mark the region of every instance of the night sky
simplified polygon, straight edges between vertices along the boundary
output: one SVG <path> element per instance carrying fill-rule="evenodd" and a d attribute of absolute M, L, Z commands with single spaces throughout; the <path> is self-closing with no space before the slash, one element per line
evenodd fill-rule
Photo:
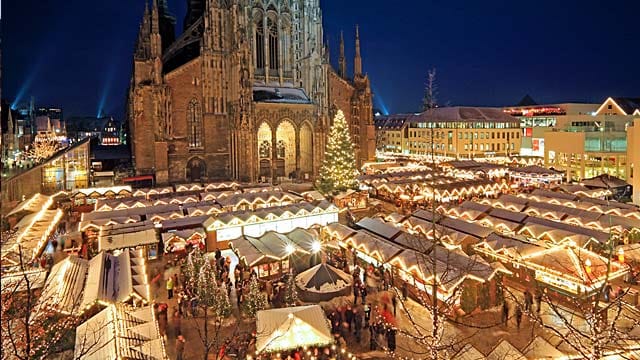
<path fill-rule="evenodd" d="M 570 101 L 601 102 L 608 96 L 640 96 L 640 31 L 637 26 L 640 0 L 618 1 L 425 1 L 321 0 L 324 19 L 325 37 L 330 41 L 332 62 L 337 65 L 339 31 L 344 29 L 349 72 L 353 65 L 354 24 L 360 24 L 360 30 L 364 71 L 369 74 L 375 95 L 374 106 L 392 113 L 419 110 L 427 69 L 437 68 L 440 104 L 497 106 L 515 104 L 527 93 L 540 103 Z M 9 100 L 35 98 L 38 105 L 62 106 L 66 115 L 96 115 L 99 109 L 120 119 L 124 112 L 125 94 L 130 76 L 133 46 L 144 7 L 144 0 L 58 0 L 3 0 L 2 17 L 2 96 Z M 177 29 L 181 29 L 187 0 L 168 0 L 171 10 L 178 18 Z"/>

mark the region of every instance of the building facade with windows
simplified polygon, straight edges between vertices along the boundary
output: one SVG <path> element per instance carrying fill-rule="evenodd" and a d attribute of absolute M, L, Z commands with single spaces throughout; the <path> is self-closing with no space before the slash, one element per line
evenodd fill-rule
<path fill-rule="evenodd" d="M 359 165 L 375 157 L 375 135 L 372 110 L 372 96 L 368 76 L 363 73 L 358 34 L 356 30 L 353 76 L 347 75 L 343 40 L 340 45 L 340 64 L 338 72 L 331 67 L 327 49 L 323 42 L 322 14 L 318 0 L 302 1 L 214 1 L 188 0 L 183 33 L 174 38 L 175 18 L 168 13 L 166 1 L 156 2 L 144 13 L 133 57 L 133 71 L 128 93 L 127 112 L 133 163 L 138 175 L 153 175 L 157 183 L 225 179 L 277 181 L 280 176 L 311 180 L 317 175 L 323 159 L 327 134 L 333 117 L 339 108 L 343 111 L 350 128 Z"/>
<path fill-rule="evenodd" d="M 571 103 L 565 103 L 538 105 L 530 98 L 526 102 L 524 98 L 519 105 L 504 108 L 504 112 L 519 119 L 522 130 L 522 138 L 520 156 L 532 156 L 543 157 L 545 148 L 544 133 L 555 128 L 561 128 L 571 121 L 580 122 L 588 121 L 601 104 Z"/>
<path fill-rule="evenodd" d="M 472 107 L 445 107 L 432 109 L 418 114 L 411 114 L 401 117 L 397 115 L 376 118 L 381 123 L 394 117 L 404 120 L 399 132 L 401 137 L 399 141 L 394 137 L 389 136 L 392 133 L 382 127 L 378 129 L 380 142 L 378 149 L 397 149 L 399 145 L 402 151 L 392 151 L 406 154 L 425 155 L 431 155 L 463 159 L 471 159 L 479 157 L 509 156 L 520 154 L 521 134 L 520 123 L 518 119 L 505 113 L 500 108 Z M 397 134 L 394 129 L 393 135 Z"/>
<path fill-rule="evenodd" d="M 569 180 L 580 180 L 597 176 L 601 174 L 608 174 L 626 180 L 630 177 L 632 158 L 638 158 L 635 154 L 635 146 L 630 146 L 631 129 L 634 118 L 640 117 L 640 98 L 609 97 L 591 114 L 568 116 L 564 122 L 544 133 L 544 158 L 545 166 L 558 170 L 565 171 Z M 631 148 L 633 155 L 629 152 Z"/>

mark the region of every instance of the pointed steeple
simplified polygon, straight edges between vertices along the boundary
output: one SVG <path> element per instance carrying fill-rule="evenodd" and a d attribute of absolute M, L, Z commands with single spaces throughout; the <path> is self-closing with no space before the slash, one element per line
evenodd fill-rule
<path fill-rule="evenodd" d="M 359 29 L 358 25 L 356 25 L 355 46 L 354 70 L 354 77 L 362 74 L 362 61 L 360 51 L 360 46 Z"/>
<path fill-rule="evenodd" d="M 159 33 L 159 16 L 157 0 L 152 0 L 151 24 L 151 32 L 155 34 L 155 33 Z"/>
<path fill-rule="evenodd" d="M 344 40 L 343 33 L 341 30 L 340 35 L 340 45 L 339 66 L 339 74 L 341 77 L 346 78 L 346 65 L 344 47 Z"/>
<path fill-rule="evenodd" d="M 325 51 L 324 56 L 325 54 L 325 59 L 326 63 L 330 63 L 331 61 L 330 52 L 330 48 L 329 39 L 327 39 L 326 42 L 325 47 Z"/>

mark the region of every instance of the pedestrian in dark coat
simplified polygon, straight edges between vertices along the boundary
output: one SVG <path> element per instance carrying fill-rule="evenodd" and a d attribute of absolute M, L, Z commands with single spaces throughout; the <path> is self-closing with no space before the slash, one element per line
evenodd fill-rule
<path fill-rule="evenodd" d="M 364 306 L 366 299 L 367 293 L 366 284 L 362 284 L 360 288 L 361 293 L 360 294 L 362 299 L 362 303 Z"/>
<path fill-rule="evenodd" d="M 522 310 L 520 306 L 517 306 L 515 311 L 515 315 L 517 327 L 519 330 L 521 322 L 523 313 L 522 314 Z"/>
<path fill-rule="evenodd" d="M 362 312 L 357 310 L 358 309 L 354 309 L 354 327 L 356 340 L 359 344 L 361 341 L 361 333 L 363 325 L 363 316 Z"/>
<path fill-rule="evenodd" d="M 502 310 L 502 323 L 506 325 L 508 320 L 509 312 L 509 307 L 507 302 L 506 299 L 503 303 Z"/>

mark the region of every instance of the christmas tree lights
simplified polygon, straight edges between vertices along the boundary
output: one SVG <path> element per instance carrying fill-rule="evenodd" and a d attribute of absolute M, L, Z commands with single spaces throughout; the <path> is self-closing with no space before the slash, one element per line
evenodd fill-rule
<path fill-rule="evenodd" d="M 331 127 L 328 142 L 326 148 L 324 161 L 320 173 L 320 179 L 318 183 L 319 190 L 324 193 L 332 193 L 349 189 L 355 188 L 357 184 L 356 177 L 358 173 L 356 168 L 355 153 L 348 126 L 342 110 L 338 110 Z"/>

